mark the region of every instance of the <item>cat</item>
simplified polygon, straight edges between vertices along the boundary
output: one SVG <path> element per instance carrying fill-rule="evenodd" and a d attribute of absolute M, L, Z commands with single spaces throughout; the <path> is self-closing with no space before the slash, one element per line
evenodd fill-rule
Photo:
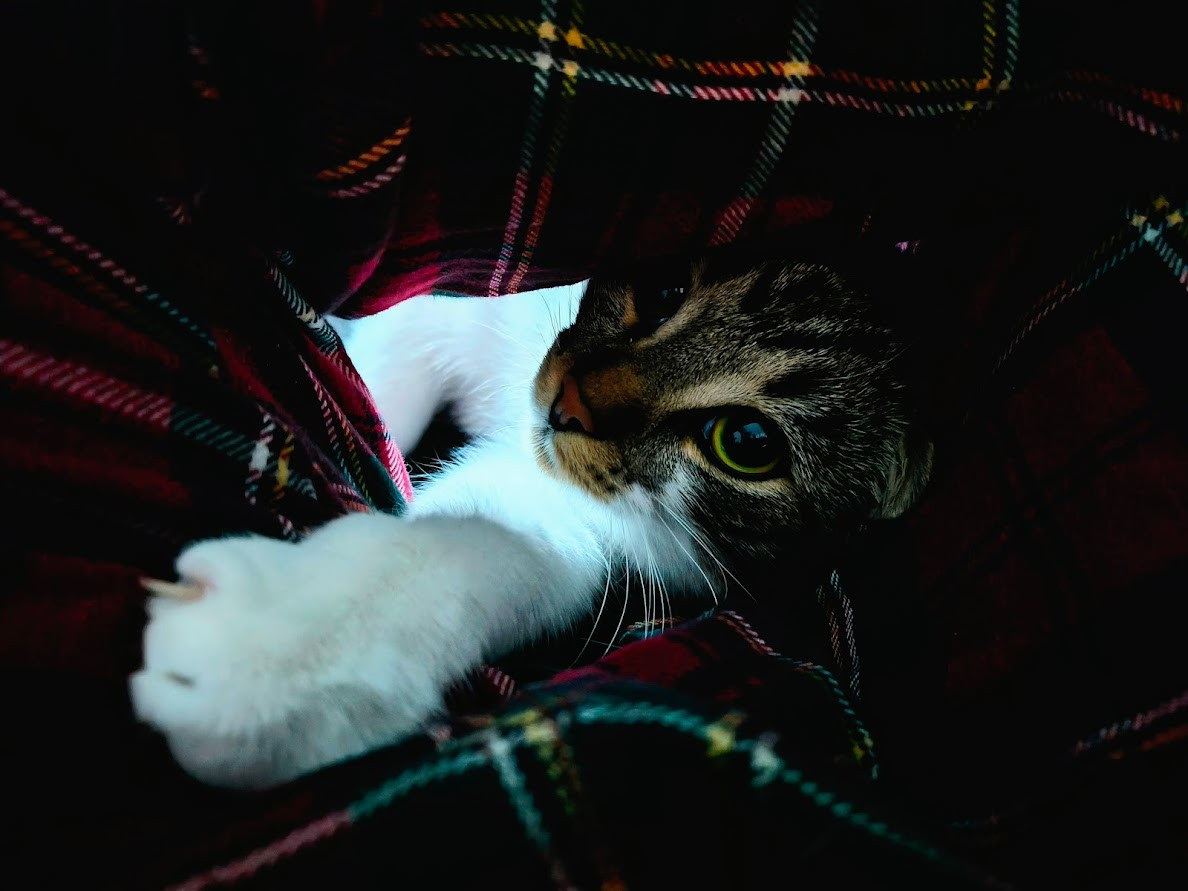
<path fill-rule="evenodd" d="M 930 473 L 932 446 L 916 419 L 907 346 L 873 298 L 830 266 L 810 261 L 746 261 L 713 253 L 594 277 L 587 286 L 489 299 L 418 297 L 353 326 L 349 351 L 401 450 L 411 449 L 439 407 L 447 403 L 472 442 L 422 485 L 403 515 L 355 514 L 334 520 L 295 543 L 248 535 L 201 542 L 186 548 L 176 562 L 179 583 L 151 582 L 143 666 L 129 681 L 136 715 L 165 735 L 174 758 L 194 777 L 215 785 L 250 788 L 272 785 L 411 734 L 441 712 L 443 691 L 482 662 L 591 616 L 614 579 L 634 572 L 653 580 L 651 590 L 720 599 L 724 579 L 793 560 L 795 541 L 810 541 L 900 514 L 914 502 Z"/>

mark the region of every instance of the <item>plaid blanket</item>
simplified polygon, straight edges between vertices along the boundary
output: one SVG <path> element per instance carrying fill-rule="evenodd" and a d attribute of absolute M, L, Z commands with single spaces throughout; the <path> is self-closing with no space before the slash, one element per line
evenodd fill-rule
<path fill-rule="evenodd" d="M 6 138 L 0 142 L 1 401 L 0 482 L 7 511 L 0 599 L 6 871 L 118 888 L 422 883 L 564 887 L 813 885 L 1095 887 L 1148 884 L 1185 871 L 1188 664 L 1184 658 L 1188 471 L 1178 347 L 1188 314 L 1188 168 L 1182 39 L 1168 10 L 1127 3 L 1089 13 L 1073 2 L 738 2 L 694 13 L 688 4 L 496 0 L 440 9 L 429 3 L 23 2 L 0 9 Z M 579 279 L 605 263 L 763 237 L 824 217 L 864 238 L 892 240 L 944 298 L 927 309 L 953 355 L 940 387 L 950 422 L 935 484 L 909 520 L 870 533 L 816 590 L 779 591 L 666 629 L 638 628 L 605 658 L 526 687 L 515 662 L 480 674 L 457 697 L 456 717 L 425 735 L 262 795 L 233 795 L 195 786 L 174 769 L 160 741 L 132 721 L 123 683 L 139 660 L 143 574 L 164 575 L 185 541 L 241 529 L 290 538 L 347 510 L 398 510 L 410 491 L 404 467 L 323 313 L 365 314 L 424 291 L 490 296 Z M 790 628 L 772 602 L 811 604 L 814 620 Z"/>

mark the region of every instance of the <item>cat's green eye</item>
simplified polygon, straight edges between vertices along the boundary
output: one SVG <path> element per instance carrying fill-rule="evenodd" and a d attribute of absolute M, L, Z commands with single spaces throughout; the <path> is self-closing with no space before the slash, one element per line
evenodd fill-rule
<path fill-rule="evenodd" d="M 781 435 L 775 430 L 772 422 L 753 411 L 741 411 L 737 413 L 714 416 L 707 421 L 702 428 L 703 449 L 709 457 L 726 470 L 737 476 L 749 478 L 767 477 L 777 470 L 784 455 Z"/>

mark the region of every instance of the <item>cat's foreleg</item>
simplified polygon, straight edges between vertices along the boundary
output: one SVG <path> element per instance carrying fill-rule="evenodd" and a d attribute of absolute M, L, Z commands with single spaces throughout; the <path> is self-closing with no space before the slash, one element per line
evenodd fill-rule
<path fill-rule="evenodd" d="M 471 461 L 443 480 L 442 490 L 403 517 L 367 513 L 336 519 L 297 544 L 251 536 L 203 542 L 184 550 L 177 563 L 178 576 L 193 598 L 153 598 L 145 638 L 144 667 L 131 678 L 131 695 L 138 716 L 164 733 L 175 757 L 195 777 L 215 784 L 245 787 L 270 785 L 410 734 L 441 710 L 443 692 L 483 660 L 548 631 L 565 627 L 590 609 L 606 575 L 599 535 L 564 499 L 576 496 L 510 457 Z M 517 495 L 501 497 L 491 490 L 493 479 Z M 488 510 L 487 504 L 503 502 L 504 510 Z"/>

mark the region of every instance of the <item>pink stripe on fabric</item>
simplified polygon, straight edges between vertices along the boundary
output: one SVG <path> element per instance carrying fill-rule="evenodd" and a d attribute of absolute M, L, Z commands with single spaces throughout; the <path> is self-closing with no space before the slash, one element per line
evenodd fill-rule
<path fill-rule="evenodd" d="M 165 397 L 145 392 L 127 383 L 84 366 L 80 366 L 42 354 L 10 341 L 0 339 L 0 374 L 25 384 L 30 384 L 141 422 L 147 422 L 154 430 L 166 431 L 174 403 Z"/>
<path fill-rule="evenodd" d="M 528 187 L 528 172 L 522 169 L 515 176 L 512 200 L 507 223 L 505 227 L 504 238 L 498 257 L 496 268 L 488 289 L 488 296 L 498 296 L 511 259 L 515 240 L 521 224 Z"/>
<path fill-rule="evenodd" d="M 371 192 L 391 182 L 402 170 L 406 161 L 406 155 L 401 155 L 394 164 L 390 165 L 381 172 L 365 182 L 350 187 L 333 190 L 328 195 L 333 198 L 345 198 L 358 197 Z"/>
<path fill-rule="evenodd" d="M 279 861 L 293 856 L 303 848 L 329 837 L 351 824 L 349 811 L 335 812 L 291 832 L 282 838 L 226 865 L 217 867 L 170 887 L 169 891 L 199 891 L 206 888 L 223 885 L 231 885 L 251 877 L 260 870 Z"/>
<path fill-rule="evenodd" d="M 1089 736 L 1079 741 L 1072 747 L 1071 754 L 1077 756 L 1115 739 L 1140 730 L 1158 720 L 1176 713 L 1188 707 L 1188 691 L 1185 691 L 1149 710 L 1102 728 Z"/>
<path fill-rule="evenodd" d="M 517 267 L 510 280 L 508 286 L 508 293 L 517 293 L 530 265 L 551 197 L 553 186 L 553 176 L 546 175 L 541 178 L 536 205 Z"/>

